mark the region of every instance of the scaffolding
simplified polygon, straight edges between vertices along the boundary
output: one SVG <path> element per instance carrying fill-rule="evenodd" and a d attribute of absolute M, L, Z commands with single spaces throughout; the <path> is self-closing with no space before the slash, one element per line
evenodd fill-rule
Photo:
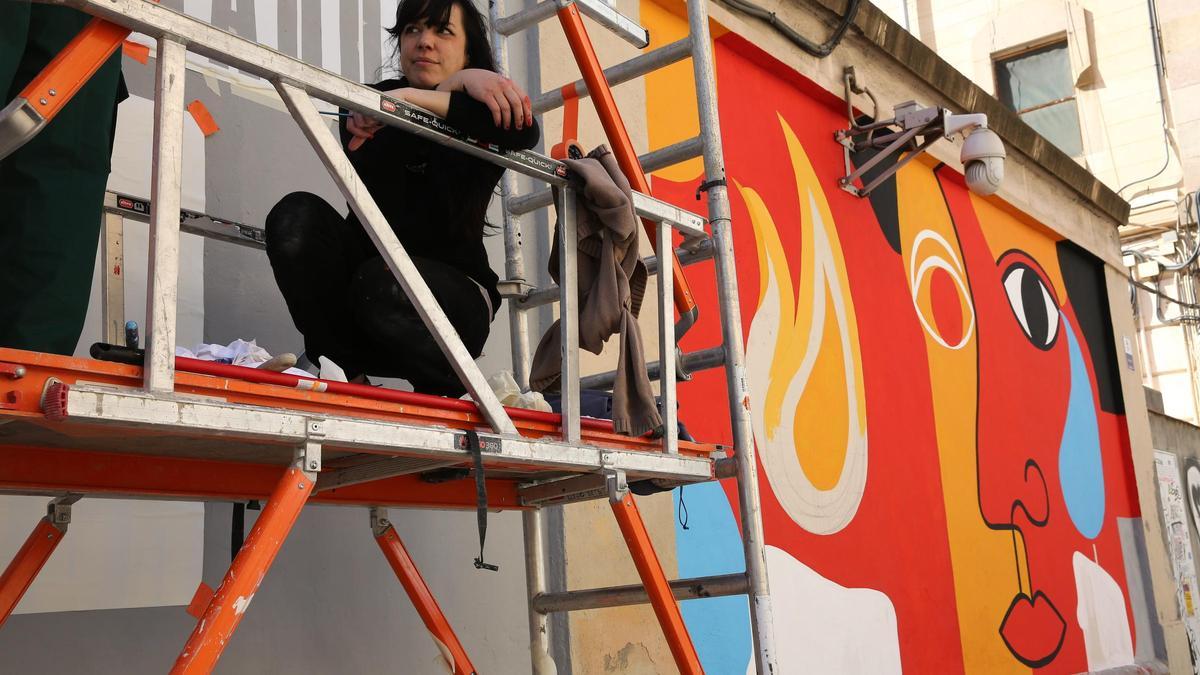
<path fill-rule="evenodd" d="M 548 0 L 506 18 L 499 0 L 492 3 L 492 28 L 505 36 L 558 13 L 585 78 L 574 88 L 595 98 L 615 151 L 635 187 L 634 208 L 647 224 L 659 256 L 648 261 L 658 274 L 659 364 L 649 364 L 661 383 L 664 424 L 660 438 L 619 436 L 609 422 L 581 417 L 576 264 L 576 192 L 563 162 L 531 152 L 502 150 L 468 137 L 426 111 L 146 0 L 58 0 L 95 18 L 0 116 L 0 158 L 35 135 L 133 30 L 157 39 L 151 199 L 108 195 L 102 231 L 113 236 L 123 216 L 148 217 L 150 233 L 145 362 L 133 365 L 0 348 L 0 492 L 52 496 L 47 513 L 0 579 L 0 625 L 7 617 L 67 531 L 72 503 L 82 497 L 129 496 L 221 501 L 267 500 L 263 511 L 181 651 L 172 673 L 209 672 L 213 667 L 306 502 L 367 506 L 372 533 L 454 673 L 474 673 L 474 667 L 387 518 L 386 507 L 519 509 L 523 510 L 533 672 L 549 672 L 547 613 L 641 602 L 651 603 L 681 673 L 703 672 L 676 600 L 745 593 L 750 599 L 758 673 L 778 672 L 775 664 L 736 280 L 705 2 L 688 3 L 691 38 L 601 72 L 579 11 L 646 46 L 646 33 L 636 23 L 595 0 Z M 471 395 L 468 401 L 279 374 L 174 356 L 180 228 L 239 243 L 261 245 L 261 231 L 180 209 L 185 56 L 189 50 L 271 82 Z M 562 344 L 562 415 L 504 407 L 494 394 L 317 110 L 313 97 L 509 169 L 502 180 L 507 280 L 515 374 L 523 381 L 529 369 L 528 309 L 558 301 Z M 632 480 L 653 480 L 662 487 L 730 477 L 737 476 L 747 572 L 714 578 L 667 581 L 628 485 Z M 643 585 L 547 593 L 541 506 L 607 497 Z M 694 61 L 702 132 L 698 138 L 661 151 L 638 166 L 605 79 L 638 75 L 690 55 Z M 684 368 L 725 366 L 734 442 L 731 458 L 720 445 L 679 440 L 675 420 L 677 377 Z M 561 251 L 559 287 L 538 290 L 525 283 L 519 215 L 549 202 L 550 188 L 555 189 Z M 681 267 L 710 257 L 716 261 L 723 344 L 689 355 L 678 354 L 677 341 L 698 316 Z M 642 168 L 704 155 L 709 219 L 653 198 Z M 105 336 L 119 336 L 118 280 L 105 276 Z M 516 196 L 514 171 L 549 186 L 545 191 Z M 440 481 L 447 468 L 473 474 L 488 499 L 472 480 Z M 105 237 L 105 256 L 122 255 L 118 238 Z M 502 37 L 494 42 L 501 69 L 508 63 Z M 552 105 L 553 94 L 538 98 L 538 113 Z M 606 375 L 586 380 L 592 386 L 605 384 Z M 676 253 L 674 232 L 685 242 Z"/>

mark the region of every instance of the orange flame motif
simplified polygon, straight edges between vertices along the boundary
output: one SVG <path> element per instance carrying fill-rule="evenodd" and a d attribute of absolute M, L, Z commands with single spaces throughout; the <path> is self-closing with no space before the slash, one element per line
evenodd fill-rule
<path fill-rule="evenodd" d="M 841 530 L 855 517 L 866 483 L 868 451 L 865 398 L 857 322 L 841 245 L 830 208 L 806 153 L 788 123 L 780 115 L 779 120 L 791 160 L 803 214 L 799 285 L 794 290 L 790 263 L 769 210 L 756 190 L 736 184 L 748 208 L 757 243 L 760 274 L 759 302 L 747 339 L 747 371 L 750 388 L 755 437 L 771 487 L 788 515 L 804 529 L 817 534 L 832 534 Z"/>

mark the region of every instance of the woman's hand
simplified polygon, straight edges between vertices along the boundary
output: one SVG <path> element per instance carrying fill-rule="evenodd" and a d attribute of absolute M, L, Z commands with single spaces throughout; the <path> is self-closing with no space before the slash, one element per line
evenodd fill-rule
<path fill-rule="evenodd" d="M 464 69 L 454 74 L 437 86 L 440 91 L 464 91 L 473 98 L 485 104 L 492 113 L 494 125 L 506 129 L 514 128 L 519 129 L 532 125 L 533 121 L 531 100 L 528 95 L 510 79 L 491 71 L 483 69 Z"/>
<path fill-rule="evenodd" d="M 348 148 L 351 152 L 357 150 L 367 140 L 373 137 L 376 132 L 384 126 L 381 122 L 354 111 L 346 121 L 346 129 L 353 137 L 348 144 Z"/>

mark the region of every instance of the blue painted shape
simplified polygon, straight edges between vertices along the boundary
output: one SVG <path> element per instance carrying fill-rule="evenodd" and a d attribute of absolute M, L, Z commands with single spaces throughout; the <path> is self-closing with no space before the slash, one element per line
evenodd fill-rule
<path fill-rule="evenodd" d="M 689 529 L 684 530 L 679 523 L 679 489 L 674 490 L 676 547 L 680 576 L 685 578 L 742 572 L 745 568 L 740 532 L 725 492 L 717 481 L 686 486 L 683 493 Z M 748 601 L 744 595 L 683 601 L 681 611 L 706 673 L 713 675 L 746 675 L 750 662 L 752 647 Z"/>
<path fill-rule="evenodd" d="M 1074 329 L 1064 313 L 1062 317 L 1069 349 L 1070 389 L 1067 412 L 1059 454 L 1059 477 L 1063 495 L 1071 521 L 1079 532 L 1089 539 L 1097 537 L 1102 528 L 1105 511 L 1105 488 L 1098 425 L 1093 388 Z"/>

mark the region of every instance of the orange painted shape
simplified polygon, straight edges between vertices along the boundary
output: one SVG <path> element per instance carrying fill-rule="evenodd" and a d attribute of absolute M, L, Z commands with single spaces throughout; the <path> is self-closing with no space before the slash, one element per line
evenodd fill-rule
<path fill-rule="evenodd" d="M 187 109 L 190 114 L 205 137 L 211 136 L 220 130 L 211 113 L 202 101 L 196 99 L 187 105 Z"/>
<path fill-rule="evenodd" d="M 684 675 L 692 675 L 704 672 L 695 649 L 650 538 L 633 497 L 627 492 L 621 501 L 610 504 L 638 572 L 668 643 L 679 671 Z"/>
<path fill-rule="evenodd" d="M 171 671 L 175 675 L 211 672 L 253 598 L 268 570 L 314 487 L 314 481 L 297 468 L 290 467 L 278 482 L 268 501 L 200 621 L 186 643 Z"/>
<path fill-rule="evenodd" d="M 94 17 L 21 92 L 18 97 L 25 98 L 46 121 L 52 119 L 59 111 L 122 44 L 130 33 L 129 29 Z"/>
<path fill-rule="evenodd" d="M 401 583 L 425 625 L 440 648 L 449 653 L 453 675 L 473 675 L 476 671 L 458 638 L 393 527 L 389 525 L 383 534 L 376 537 L 376 541 Z"/>
<path fill-rule="evenodd" d="M 648 195 L 652 194 L 648 180 L 641 166 L 583 22 L 577 6 L 573 3 L 560 9 L 557 13 L 576 61 L 594 104 L 602 126 L 620 168 L 630 182 L 632 189 Z M 675 308 L 681 314 L 685 314 L 695 308 L 695 303 L 681 265 L 672 252 Z M 643 224 L 653 249 L 657 244 L 657 224 L 643 218 Z"/>
<path fill-rule="evenodd" d="M 48 517 L 43 517 L 0 577 L 0 628 L 4 624 L 55 549 L 61 541 L 65 533 L 52 525 Z"/>
<path fill-rule="evenodd" d="M 196 618 L 200 619 L 211 601 L 215 593 L 214 589 L 203 581 L 201 581 L 198 586 L 193 598 L 186 609 L 187 613 Z"/>
<path fill-rule="evenodd" d="M 149 60 L 149 46 L 126 39 L 122 45 L 122 50 L 123 54 L 140 63 L 147 64 Z"/>

